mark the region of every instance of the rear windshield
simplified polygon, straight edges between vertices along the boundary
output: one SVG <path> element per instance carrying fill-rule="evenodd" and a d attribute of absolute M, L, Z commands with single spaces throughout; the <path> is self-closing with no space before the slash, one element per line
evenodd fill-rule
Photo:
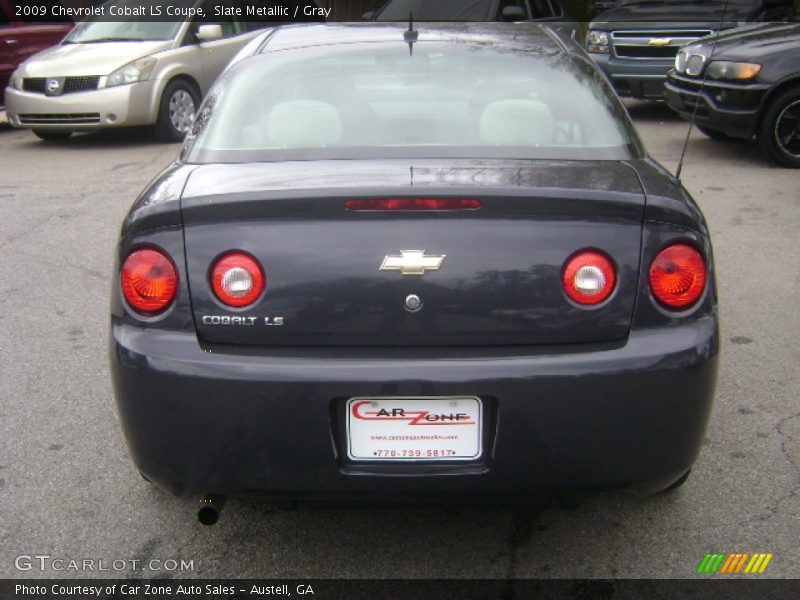
<path fill-rule="evenodd" d="M 638 155 L 638 143 L 622 107 L 594 66 L 560 52 L 546 52 L 476 43 L 417 42 L 411 52 L 407 44 L 361 43 L 273 52 L 247 59 L 236 65 L 215 87 L 198 118 L 193 134 L 188 137 L 184 155 L 189 162 L 231 162 L 341 158 L 469 157 L 484 158 L 626 159 Z"/>

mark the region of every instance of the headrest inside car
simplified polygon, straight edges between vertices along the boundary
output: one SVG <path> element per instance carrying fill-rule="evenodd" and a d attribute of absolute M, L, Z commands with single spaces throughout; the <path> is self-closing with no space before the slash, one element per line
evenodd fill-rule
<path fill-rule="evenodd" d="M 481 117 L 479 128 L 479 134 L 482 141 L 487 144 L 501 146 L 524 146 L 547 145 L 552 143 L 555 126 L 555 121 L 547 105 L 538 101 L 532 100 L 515 99 L 494 102 L 486 106 Z"/>
<path fill-rule="evenodd" d="M 269 117 L 268 130 L 269 142 L 272 147 L 297 148 L 316 148 L 323 147 L 337 143 L 342 137 L 342 122 L 338 111 L 332 104 L 316 101 L 304 100 L 283 102 L 274 106 Z"/>

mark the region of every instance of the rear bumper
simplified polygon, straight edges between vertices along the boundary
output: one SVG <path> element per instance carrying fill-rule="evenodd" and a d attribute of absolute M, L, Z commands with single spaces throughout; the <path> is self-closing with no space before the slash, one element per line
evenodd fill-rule
<path fill-rule="evenodd" d="M 50 96 L 22 91 L 11 87 L 7 88 L 5 98 L 9 123 L 15 127 L 51 131 L 87 131 L 105 128 L 146 125 L 154 123 L 157 116 L 158 88 L 159 82 L 155 80 L 57 96 Z"/>
<path fill-rule="evenodd" d="M 643 99 L 663 99 L 664 92 L 663 87 L 667 72 L 672 66 L 675 60 L 648 60 L 626 59 L 607 54 L 591 54 L 589 55 L 605 74 L 619 96 Z"/>
<path fill-rule="evenodd" d="M 156 484 L 178 494 L 256 494 L 303 499 L 324 498 L 445 496 L 502 498 L 618 488 L 654 491 L 664 488 L 690 468 L 698 455 L 711 409 L 717 369 L 718 339 L 716 316 L 708 316 L 688 325 L 633 332 L 626 342 L 610 347 L 524 355 L 496 349 L 343 351 L 339 349 L 274 349 L 258 356 L 202 351 L 194 335 L 111 324 L 111 368 L 119 413 L 131 455 L 138 469 Z M 347 462 L 343 451 L 344 400 L 356 396 L 453 396 L 479 396 L 484 402 L 488 426 L 484 456 L 477 462 L 445 465 L 366 465 Z"/>
<path fill-rule="evenodd" d="M 755 135 L 758 123 L 759 108 L 769 88 L 765 85 L 746 85 L 716 82 L 708 79 L 702 87 L 697 80 L 693 80 L 670 73 L 664 87 L 667 104 L 684 119 L 691 120 L 697 106 L 695 119 L 698 124 L 713 130 L 719 131 L 736 138 L 749 139 Z"/>

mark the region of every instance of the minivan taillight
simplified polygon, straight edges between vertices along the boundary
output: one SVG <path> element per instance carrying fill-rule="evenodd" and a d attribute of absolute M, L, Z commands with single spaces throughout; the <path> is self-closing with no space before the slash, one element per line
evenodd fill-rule
<path fill-rule="evenodd" d="M 706 281 L 706 267 L 705 262 L 700 252 L 693 247 L 683 243 L 678 243 L 667 247 L 660 251 L 652 262 L 649 272 L 650 286 L 654 297 L 666 308 L 674 310 L 683 310 L 695 304 L 701 297 L 705 289 Z"/>
<path fill-rule="evenodd" d="M 216 261 L 211 272 L 211 282 L 213 290 L 218 299 L 224 304 L 231 307 L 239 308 L 247 306 L 255 302 L 261 295 L 265 286 L 265 276 L 259 263 L 251 256 L 245 253 L 236 251 L 225 254 Z"/>
<path fill-rule="evenodd" d="M 178 283 L 178 275 L 172 260 L 162 251 L 152 248 L 142 248 L 131 253 L 123 263 L 120 276 L 123 295 L 128 304 L 135 312 L 147 316 L 151 316 L 164 311 L 170 306 L 176 296 Z"/>
<path fill-rule="evenodd" d="M 610 258 L 601 252 L 593 250 L 583 250 L 572 256 L 564 266 L 562 280 L 564 291 L 570 299 L 579 304 L 586 305 L 594 305 L 599 304 L 608 298 L 614 290 L 616 283 L 616 270 Z"/>

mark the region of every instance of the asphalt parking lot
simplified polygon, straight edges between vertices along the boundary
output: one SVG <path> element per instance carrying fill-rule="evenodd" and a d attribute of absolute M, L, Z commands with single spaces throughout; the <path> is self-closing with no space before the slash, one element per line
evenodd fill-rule
<path fill-rule="evenodd" d="M 115 413 L 107 365 L 108 303 L 114 245 L 121 221 L 140 189 L 177 154 L 177 146 L 156 144 L 145 130 L 78 136 L 63 144 L 44 144 L 30 133 L 0 126 L 0 571 L 0 577 L 86 576 L 161 577 L 650 577 L 691 578 L 706 552 L 769 552 L 775 555 L 763 577 L 800 577 L 800 302 L 800 251 L 800 173 L 771 166 L 749 142 L 714 142 L 694 133 L 683 178 L 706 214 L 715 246 L 723 330 L 721 370 L 715 407 L 701 456 L 688 483 L 675 494 L 643 498 L 611 493 L 593 496 L 574 511 L 551 508 L 427 508 L 275 511 L 259 500 L 230 500 L 217 526 L 204 528 L 195 519 L 195 501 L 170 497 L 147 485 L 130 465 Z M 628 105 L 653 156 L 674 170 L 687 128 L 662 105 L 632 102 Z M 68 560 L 128 561 L 122 569 L 94 573 L 40 569 L 37 561 L 16 560 L 21 555 L 43 555 Z M 130 561 L 146 563 L 151 559 L 193 561 L 192 570 L 137 571 Z"/>

